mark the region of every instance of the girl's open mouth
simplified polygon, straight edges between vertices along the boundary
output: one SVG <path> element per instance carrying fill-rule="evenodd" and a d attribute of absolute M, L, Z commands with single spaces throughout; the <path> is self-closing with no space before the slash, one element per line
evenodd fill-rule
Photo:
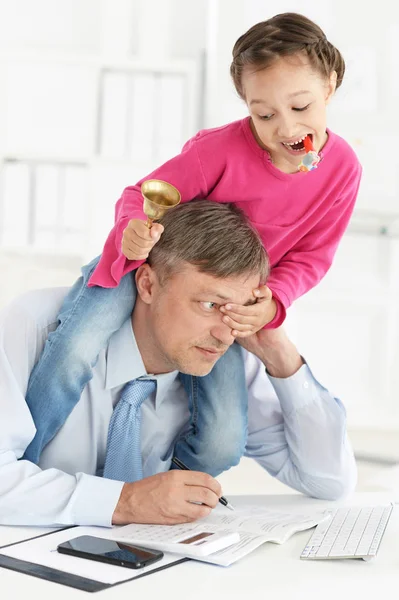
<path fill-rule="evenodd" d="M 291 154 L 295 155 L 296 154 L 302 154 L 306 152 L 306 150 L 304 142 L 306 137 L 309 137 L 312 142 L 312 134 L 306 134 L 299 139 L 293 143 L 282 142 L 282 144 L 287 151 Z"/>

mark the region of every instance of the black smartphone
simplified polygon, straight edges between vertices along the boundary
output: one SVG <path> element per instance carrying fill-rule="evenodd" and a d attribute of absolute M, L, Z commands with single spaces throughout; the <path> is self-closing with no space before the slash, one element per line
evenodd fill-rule
<path fill-rule="evenodd" d="M 111 540 L 99 538 L 92 536 L 80 536 L 58 545 L 57 550 L 58 552 L 79 557 L 134 569 L 138 569 L 149 565 L 158 561 L 164 556 L 163 552 L 155 550 L 151 550 L 140 547 L 122 543 Z"/>

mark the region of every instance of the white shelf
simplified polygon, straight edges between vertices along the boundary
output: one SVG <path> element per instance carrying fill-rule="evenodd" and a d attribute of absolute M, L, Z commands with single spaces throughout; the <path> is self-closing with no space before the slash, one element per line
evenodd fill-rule
<path fill-rule="evenodd" d="M 178 73 L 191 74 L 197 67 L 198 61 L 191 59 L 171 58 L 166 60 L 161 57 L 155 61 L 135 56 L 128 58 L 102 54 L 91 55 L 82 53 L 63 53 L 55 51 L 50 54 L 48 51 L 34 50 L 25 51 L 21 50 L 5 51 L 0 50 L 0 63 L 42 63 L 59 65 L 73 65 L 98 69 L 133 71 L 148 71 L 169 74 Z"/>

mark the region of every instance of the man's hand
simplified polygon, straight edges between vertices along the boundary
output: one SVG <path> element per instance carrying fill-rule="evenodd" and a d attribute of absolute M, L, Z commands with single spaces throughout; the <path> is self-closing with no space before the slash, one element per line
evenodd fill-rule
<path fill-rule="evenodd" d="M 290 340 L 282 327 L 275 329 L 262 329 L 255 334 L 244 339 L 237 339 L 237 342 L 247 350 L 255 355 L 262 361 L 270 375 L 277 378 L 286 378 L 292 376 L 305 363 L 294 345 Z"/>
<path fill-rule="evenodd" d="M 265 285 L 253 290 L 254 299 L 255 297 L 257 302 L 248 306 L 228 303 L 220 307 L 220 311 L 224 314 L 223 320 L 232 330 L 232 334 L 237 338 L 246 338 L 252 335 L 261 329 L 268 323 L 273 320 L 277 310 L 276 302 L 272 297 L 272 291 Z"/>
<path fill-rule="evenodd" d="M 212 509 L 217 506 L 222 491 L 219 482 L 209 475 L 201 472 L 172 470 L 167 472 L 157 474 L 133 483 L 124 483 L 119 500 L 113 515 L 112 524 L 119 525 L 134 523 L 140 523 L 169 525 L 190 522 L 209 515 Z"/>
<path fill-rule="evenodd" d="M 160 238 L 164 230 L 164 226 L 158 223 L 154 223 L 150 229 L 147 226 L 145 221 L 135 219 L 129 220 L 129 222 L 123 233 L 122 242 L 122 252 L 129 260 L 143 260 L 147 258 L 150 251 L 155 244 Z"/>

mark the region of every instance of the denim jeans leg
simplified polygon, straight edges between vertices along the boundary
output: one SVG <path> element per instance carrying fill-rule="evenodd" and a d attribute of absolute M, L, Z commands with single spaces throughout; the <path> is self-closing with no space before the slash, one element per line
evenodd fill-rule
<path fill-rule="evenodd" d="M 188 434 L 176 441 L 174 455 L 186 464 L 190 469 L 203 471 L 215 476 L 228 469 L 238 464 L 244 452 L 247 438 L 248 409 L 248 397 L 243 359 L 240 346 L 235 343 L 217 363 L 209 374 L 204 377 L 194 377 L 187 375 L 179 374 L 188 395 L 191 418 L 191 427 Z"/>
<path fill-rule="evenodd" d="M 87 283 L 98 262 L 98 257 L 82 269 L 82 275 L 73 286 L 65 299 L 58 317 L 59 321 L 57 329 L 48 336 L 43 352 L 30 377 L 26 399 L 38 432 L 25 452 L 24 458 L 37 463 L 43 448 L 54 436 L 63 424 L 80 398 L 82 390 L 92 377 L 92 369 L 98 358 L 99 353 L 106 345 L 112 334 L 119 329 L 132 312 L 136 295 L 134 280 L 134 273 L 127 274 L 116 288 L 88 287 Z"/>

